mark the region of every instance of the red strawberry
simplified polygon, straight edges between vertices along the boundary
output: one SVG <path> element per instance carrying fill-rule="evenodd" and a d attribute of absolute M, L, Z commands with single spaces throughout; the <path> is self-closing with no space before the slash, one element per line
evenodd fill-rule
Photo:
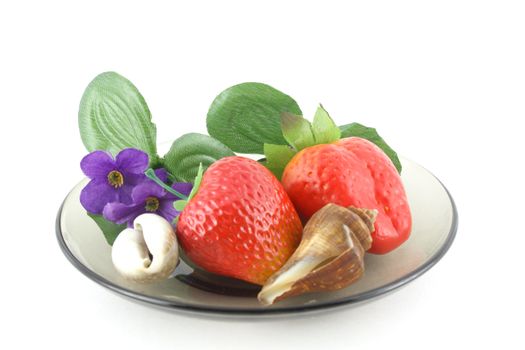
<path fill-rule="evenodd" d="M 380 211 L 375 223 L 375 231 L 372 235 L 373 243 L 369 252 L 373 253 L 384 254 L 396 248 L 408 239 L 411 229 L 411 216 L 406 195 L 399 174 L 389 158 L 376 145 L 362 138 L 352 137 L 342 139 L 332 144 L 325 144 L 308 147 L 296 154 L 286 167 L 283 174 L 282 181 L 284 187 L 302 218 L 307 219 L 328 203 L 372 209 Z"/>
<path fill-rule="evenodd" d="M 196 264 L 210 272 L 243 280 L 261 285 L 286 262 L 299 244 L 302 233 L 302 227 L 300 219 L 283 187 L 274 175 L 258 162 L 242 157 L 233 156 L 224 158 L 211 165 L 204 174 L 199 190 L 184 209 L 180 216 L 177 228 L 178 239 L 187 256 Z"/>

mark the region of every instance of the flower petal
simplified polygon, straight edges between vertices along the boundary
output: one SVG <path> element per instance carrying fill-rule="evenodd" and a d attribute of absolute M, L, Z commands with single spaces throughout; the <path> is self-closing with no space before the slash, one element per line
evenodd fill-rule
<path fill-rule="evenodd" d="M 190 183 L 180 182 L 176 183 L 173 183 L 172 188 L 184 195 L 189 196 L 190 193 L 193 187 L 194 186 Z"/>
<path fill-rule="evenodd" d="M 115 223 L 120 224 L 128 223 L 128 226 L 133 224 L 134 219 L 139 215 L 145 212 L 144 206 L 139 204 L 126 205 L 118 202 L 113 202 L 106 205 L 103 210 L 103 214 L 104 218 Z"/>
<path fill-rule="evenodd" d="M 99 150 L 90 153 L 84 157 L 81 161 L 80 166 L 85 175 L 92 179 L 96 177 L 106 177 L 110 172 L 116 168 L 116 165 L 110 154 L 104 151 Z"/>
<path fill-rule="evenodd" d="M 168 221 L 171 223 L 180 213 L 173 206 L 173 201 L 171 200 L 161 200 L 160 203 L 158 211 L 157 209 L 157 214 L 161 215 L 163 217 Z"/>
<path fill-rule="evenodd" d="M 147 153 L 137 149 L 131 148 L 127 148 L 118 153 L 116 157 L 116 164 L 119 170 L 123 172 L 128 172 L 138 174 L 143 173 L 147 170 L 148 166 L 149 160 Z"/>
<path fill-rule="evenodd" d="M 160 168 L 155 170 L 155 174 L 161 181 L 166 183 L 168 180 L 168 173 L 164 168 Z"/>
<path fill-rule="evenodd" d="M 139 184 L 147 180 L 149 179 L 143 174 L 138 174 L 126 172 L 123 172 L 124 184 L 134 186 Z"/>
<path fill-rule="evenodd" d="M 132 204 L 133 202 L 132 196 L 132 192 L 135 186 L 124 184 L 122 187 L 118 188 L 118 196 L 116 201 L 117 201 L 124 204 Z"/>
<path fill-rule="evenodd" d="M 89 212 L 93 214 L 101 214 L 105 205 L 110 202 L 117 200 L 117 190 L 111 186 L 106 182 L 90 181 L 82 190 L 80 196 L 80 201 L 83 207 Z"/>
<path fill-rule="evenodd" d="M 152 197 L 161 198 L 165 196 L 166 192 L 162 188 L 152 181 L 148 181 L 137 185 L 132 191 L 132 195 L 133 203 L 143 205 L 148 197 Z"/>

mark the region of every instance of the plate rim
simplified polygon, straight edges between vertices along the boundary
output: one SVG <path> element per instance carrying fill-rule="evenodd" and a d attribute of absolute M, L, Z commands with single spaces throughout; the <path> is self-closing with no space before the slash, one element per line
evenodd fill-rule
<path fill-rule="evenodd" d="M 435 265 L 449 250 L 456 236 L 459 221 L 457 209 L 454 199 L 444 184 L 431 172 L 417 163 L 413 162 L 425 170 L 438 181 L 445 191 L 450 201 L 452 208 L 452 222 L 446 240 L 437 252 L 425 263 L 401 278 L 379 287 L 347 297 L 320 304 L 307 304 L 296 306 L 288 306 L 276 308 L 254 308 L 236 309 L 228 307 L 192 305 L 163 299 L 130 290 L 108 280 L 89 268 L 76 258 L 67 245 L 61 230 L 61 216 L 65 202 L 69 194 L 65 197 L 58 211 L 55 223 L 56 237 L 59 245 L 64 255 L 74 267 L 91 280 L 100 285 L 116 293 L 133 300 L 170 310 L 184 311 L 202 314 L 243 315 L 273 315 L 302 313 L 334 308 L 363 302 L 374 299 L 400 288 L 421 276 Z"/>

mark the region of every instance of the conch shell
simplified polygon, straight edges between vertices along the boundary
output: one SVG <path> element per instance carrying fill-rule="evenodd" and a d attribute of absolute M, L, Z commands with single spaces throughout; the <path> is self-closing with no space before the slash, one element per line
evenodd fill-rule
<path fill-rule="evenodd" d="M 377 210 L 361 209 L 351 207 L 347 208 L 333 204 L 328 204 L 312 216 L 304 228 L 302 240 L 298 248 L 282 268 L 269 278 L 258 295 L 259 302 L 269 305 L 289 297 L 311 292 L 338 290 L 347 286 L 359 279 L 364 272 L 364 252 L 370 248 L 372 242 L 371 233 L 374 229 L 374 222 L 377 216 Z"/>

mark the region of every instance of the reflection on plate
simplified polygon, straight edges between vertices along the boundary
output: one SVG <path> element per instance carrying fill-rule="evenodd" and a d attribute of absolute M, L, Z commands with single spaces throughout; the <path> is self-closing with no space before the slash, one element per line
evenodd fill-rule
<path fill-rule="evenodd" d="M 260 287 L 240 281 L 213 275 L 192 268 L 181 261 L 173 278 L 159 283 L 148 285 L 138 284 L 124 280 L 115 270 L 111 261 L 111 248 L 106 242 L 97 225 L 89 218 L 79 202 L 79 194 L 86 181 L 79 183 L 66 197 L 57 217 L 57 236 L 59 244 L 69 261 L 88 277 L 101 285 L 130 298 L 165 308 L 208 313 L 239 314 L 257 314 L 290 313 L 316 310 L 365 301 L 391 291 L 415 279 L 434 265 L 446 252 L 452 243 L 457 229 L 457 212 L 451 196 L 441 182 L 425 169 L 411 161 L 402 158 L 403 164 L 402 178 L 412 210 L 413 228 L 410 239 L 399 248 L 386 255 L 367 255 L 365 259 L 365 274 L 359 281 L 344 289 L 334 292 L 308 294 L 288 299 L 269 307 L 259 304 L 256 297 Z"/>

